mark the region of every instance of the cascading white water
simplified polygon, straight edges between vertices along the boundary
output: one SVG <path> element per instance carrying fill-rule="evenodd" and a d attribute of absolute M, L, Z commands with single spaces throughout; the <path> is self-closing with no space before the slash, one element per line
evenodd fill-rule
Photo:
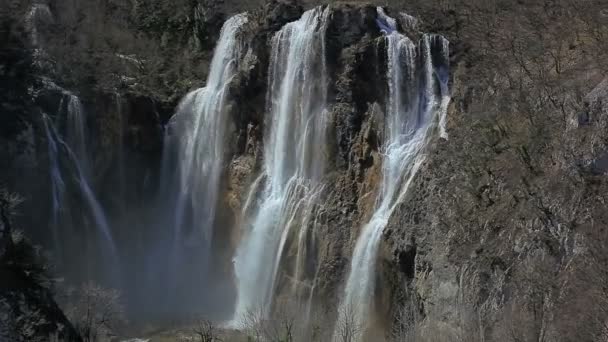
<path fill-rule="evenodd" d="M 264 165 L 265 183 L 259 195 L 259 201 L 251 218 L 251 223 L 245 230 L 234 259 L 238 295 L 233 324 L 239 325 L 242 318 L 251 310 L 261 310 L 264 315 L 270 308 L 278 270 L 285 245 L 289 236 L 291 227 L 296 225 L 304 229 L 310 215 L 314 214 L 312 209 L 322 191 L 321 179 L 325 170 L 326 133 L 328 122 L 326 110 L 327 84 L 325 58 L 325 28 L 329 14 L 328 8 L 319 7 L 308 11 L 297 21 L 285 25 L 272 39 L 272 53 L 269 71 L 269 87 L 267 100 L 269 111 L 266 121 L 267 128 L 264 155 Z"/>
<path fill-rule="evenodd" d="M 173 189 L 165 188 L 161 192 L 178 191 L 170 196 L 175 204 L 173 215 L 174 244 L 181 244 L 196 245 L 208 254 L 213 232 L 220 177 L 223 167 L 226 133 L 228 121 L 227 102 L 230 83 L 238 69 L 238 64 L 243 52 L 238 36 L 239 30 L 248 21 L 246 13 L 230 17 L 223 26 L 214 54 L 206 86 L 187 94 L 178 106 L 177 111 L 166 129 L 163 177 L 174 178 Z M 176 160 L 168 154 L 177 153 Z M 161 181 L 166 184 L 166 178 Z M 176 171 L 171 170 L 177 166 Z"/>
<path fill-rule="evenodd" d="M 379 7 L 377 9 L 377 14 L 376 23 L 378 27 L 383 34 L 390 34 L 396 31 L 397 29 L 397 23 L 395 19 L 388 16 L 385 12 L 383 8 Z"/>
<path fill-rule="evenodd" d="M 30 34 L 30 43 L 36 48 L 41 48 L 41 43 L 39 37 L 39 24 L 47 24 L 53 22 L 53 16 L 50 9 L 49 5 L 44 1 L 35 1 L 31 6 L 31 7 L 25 18 L 25 22 L 28 30 Z"/>
<path fill-rule="evenodd" d="M 57 250 L 61 249 L 60 242 L 60 235 L 57 231 L 59 227 L 64 195 L 66 186 L 62 176 L 59 161 L 59 149 L 57 145 L 56 140 L 51 132 L 50 124 L 50 118 L 44 114 L 43 119 L 47 140 L 50 169 L 51 191 L 51 210 L 52 208 L 51 220 L 53 232 L 54 246 Z"/>
<path fill-rule="evenodd" d="M 68 92 L 66 95 L 68 99 L 66 113 L 67 113 L 66 124 L 66 142 L 72 149 L 79 162 L 81 168 L 86 175 L 89 171 L 89 157 L 87 151 L 87 147 L 86 140 L 87 136 L 86 119 L 83 108 L 79 98 L 75 95 Z"/>
<path fill-rule="evenodd" d="M 59 220 L 60 210 L 64 204 L 63 200 L 63 196 L 65 189 L 65 178 L 62 174 L 60 162 L 61 152 L 64 152 L 73 170 L 75 179 L 78 185 L 80 192 L 88 207 L 93 220 L 100 232 L 101 236 L 105 241 L 109 255 L 106 257 L 116 258 L 116 246 L 109 225 L 102 208 L 94 194 L 84 173 L 80 164 L 80 161 L 68 144 L 63 140 L 57 132 L 51 120 L 47 115 L 43 115 L 43 120 L 47 139 L 49 147 L 50 170 L 52 185 L 52 196 L 55 219 Z M 56 241 L 60 238 L 56 236 Z"/>
<path fill-rule="evenodd" d="M 446 71 L 433 65 L 431 46 L 439 41 L 443 53 L 447 53 L 447 41 L 441 37 L 424 35 L 418 47 L 406 36 L 395 31 L 386 37 L 387 43 L 388 68 L 387 73 L 389 93 L 386 110 L 384 152 L 384 158 L 382 167 L 383 177 L 374 212 L 368 223 L 364 225 L 357 241 L 351 262 L 350 271 L 338 313 L 337 326 L 345 319 L 344 315 L 349 315 L 356 320 L 351 323 L 365 331 L 373 296 L 377 253 L 383 231 L 396 206 L 403 200 L 414 177 L 425 157 L 424 151 L 436 128 L 444 119 L 449 100 Z M 435 86 L 438 79 L 442 98 L 438 101 L 435 92 Z M 334 339 L 339 339 L 339 326 L 335 327 Z M 385 13 L 379 9 L 378 13 L 381 17 Z"/>
<path fill-rule="evenodd" d="M 439 118 L 439 122 L 440 136 L 444 139 L 448 140 L 448 135 L 446 126 L 447 124 L 447 113 L 449 104 L 451 100 L 448 83 L 449 83 L 449 41 L 442 36 L 438 35 L 432 35 L 431 38 L 432 44 L 436 46 L 440 51 L 442 60 L 445 61 L 445 65 L 441 65 L 435 69 L 435 75 L 439 83 L 441 99 L 440 101 Z"/>

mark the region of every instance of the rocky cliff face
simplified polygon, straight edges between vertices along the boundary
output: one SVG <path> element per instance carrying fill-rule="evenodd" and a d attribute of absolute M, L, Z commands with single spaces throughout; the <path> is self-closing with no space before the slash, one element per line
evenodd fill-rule
<path fill-rule="evenodd" d="M 449 139 L 433 138 L 427 157 L 404 200 L 398 206 L 385 229 L 379 256 L 373 319 L 384 333 L 405 325 L 418 339 L 480 341 L 554 341 L 595 340 L 603 331 L 605 263 L 605 197 L 607 93 L 603 73 L 606 41 L 605 16 L 570 3 L 530 4 L 523 10 L 510 5 L 414 3 L 405 8 L 421 20 L 416 29 L 400 15 L 400 28 L 414 38 L 422 32 L 442 33 L 451 40 L 451 101 L 447 124 Z M 271 36 L 287 23 L 298 19 L 310 3 L 272 2 L 260 7 L 233 2 L 181 1 L 176 4 L 161 1 L 109 2 L 101 6 L 85 1 L 59 1 L 55 3 L 14 4 L 2 32 L 11 49 L 3 52 L 2 143 L 7 147 L 0 153 L 10 167 L 2 170 L 2 183 L 28 196 L 21 224 L 33 227 L 33 239 L 48 238 L 49 186 L 42 174 L 48 174 L 48 157 L 41 112 L 59 118 L 63 91 L 49 85 L 48 79 L 80 96 L 90 119 L 94 187 L 111 218 L 130 212 L 116 233 L 125 246 L 152 238 L 146 234 L 155 219 L 163 145 L 163 129 L 181 96 L 204 83 L 221 24 L 228 15 L 251 8 L 249 21 L 240 38 L 247 51 L 230 86 L 229 129 L 215 240 L 215 277 L 231 283 L 231 258 L 242 235 L 242 209 L 262 167 Z M 335 312 L 348 271 L 349 261 L 361 227 L 371 216 L 382 174 L 382 142 L 387 93 L 385 40 L 376 22 L 376 6 L 354 2 L 330 4 L 331 17 L 326 32 L 330 130 L 326 151 L 319 152 L 330 156 L 322 211 L 311 243 L 310 262 L 302 279 L 314 284 L 313 304 Z M 276 302 L 291 295 L 294 285 L 297 240 L 287 241 L 277 281 Z M 31 22 L 49 28 L 33 39 Z M 558 22 L 571 22 L 575 29 L 567 30 Z M 391 12 L 395 17 L 403 5 L 397 4 Z M 226 298 L 233 297 L 233 285 L 228 286 Z M 125 183 L 123 191 L 109 185 Z M 310 295 L 309 287 L 296 292 Z M 134 265 L 141 252 L 133 252 Z"/>
<path fill-rule="evenodd" d="M 491 28 L 485 41 L 460 40 L 463 44 L 452 55 L 460 61 L 453 74 L 453 105 L 448 116 L 449 140 L 437 142 L 409 197 L 394 216 L 386 232 L 385 267 L 380 283 L 396 286 L 382 297 L 385 303 L 395 300 L 395 288 L 424 319 L 423 327 L 447 339 L 481 340 L 596 340 L 602 328 L 593 324 L 577 323 L 581 328 L 573 329 L 572 316 L 584 317 L 588 309 L 598 316 L 595 294 L 580 292 L 598 285 L 590 278 L 603 277 L 594 268 L 602 262 L 603 247 L 594 242 L 602 233 L 603 215 L 597 206 L 604 206 L 596 191 L 605 186 L 599 166 L 603 153 L 603 111 L 599 95 L 604 87 L 597 46 L 602 40 L 592 42 L 566 34 L 563 42 L 536 41 L 528 35 L 533 31 L 545 38 L 562 31 L 559 25 L 548 24 L 541 29 L 533 21 L 544 22 L 563 17 L 572 4 L 554 4 L 544 10 L 531 4 L 521 18 L 497 23 L 492 19 L 476 20 L 475 15 L 486 13 L 481 8 L 463 6 L 442 22 L 463 37 L 477 36 L 475 25 L 483 23 Z M 576 19 L 594 25 L 605 19 L 581 10 Z M 512 11 L 503 7 L 496 14 L 503 19 Z M 579 26 L 576 30 L 584 36 L 589 32 Z M 550 60 L 558 50 L 562 57 Z M 501 59 L 496 65 L 488 59 Z M 464 11 L 469 17 L 459 17 Z"/>

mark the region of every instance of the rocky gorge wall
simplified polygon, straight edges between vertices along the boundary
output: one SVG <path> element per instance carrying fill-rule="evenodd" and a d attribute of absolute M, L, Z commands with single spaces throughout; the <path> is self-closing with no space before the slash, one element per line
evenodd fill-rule
<path fill-rule="evenodd" d="M 602 333 L 604 272 L 605 184 L 606 115 L 605 70 L 601 57 L 607 34 L 600 26 L 604 17 L 582 10 L 569 2 L 554 2 L 549 5 L 530 4 L 525 14 L 516 8 L 467 3 L 449 5 L 413 3 L 406 10 L 421 17 L 420 31 L 443 33 L 451 42 L 451 102 L 447 124 L 449 139 L 434 139 L 425 161 L 404 201 L 397 207 L 385 231 L 378 262 L 375 312 L 383 332 L 403 324 L 425 338 L 470 341 L 565 341 L 596 340 Z M 127 207 L 131 217 L 116 234 L 129 244 L 143 236 L 155 204 L 162 154 L 163 127 L 186 91 L 204 83 L 213 46 L 224 18 L 241 10 L 244 4 L 226 2 L 220 7 L 195 1 L 170 6 L 160 1 L 130 4 L 112 0 L 101 9 L 86 2 L 60 1 L 49 5 L 54 20 L 48 21 L 47 56 L 39 57 L 29 42 L 25 22 L 7 21 L 6 38 L 15 49 L 5 50 L 3 91 L 3 160 L 2 183 L 27 197 L 19 225 L 30 228 L 34 239 L 43 242 L 47 236 L 48 182 L 38 174 L 47 174 L 47 149 L 39 113 L 56 113 L 62 96 L 39 80 L 40 74 L 79 94 L 91 119 L 94 184 L 111 217 Z M 381 174 L 383 122 L 386 76 L 384 40 L 375 22 L 376 6 L 356 3 L 332 4 L 332 16 L 326 34 L 332 135 L 324 153 L 331 154 L 325 202 L 306 279 L 316 279 L 314 302 L 336 308 L 359 229 L 371 214 Z M 249 50 L 231 86 L 230 128 L 217 235 L 218 274 L 230 280 L 230 257 L 241 235 L 237 228 L 246 197 L 260 170 L 263 154 L 270 37 L 286 23 L 299 18 L 308 4 L 273 2 L 254 11 L 242 38 Z M 291 288 L 296 244 L 287 245 L 277 285 L 277 303 Z M 567 35 L 557 22 L 574 12 L 574 28 Z M 119 183 L 121 176 L 128 185 L 126 195 L 107 185 Z M 124 149 L 126 176 L 118 174 L 120 149 Z M 534 15 L 544 20 L 541 28 L 534 25 Z M 15 8 L 25 19 L 29 7 Z M 557 34 L 563 37 L 560 43 L 552 43 Z"/>

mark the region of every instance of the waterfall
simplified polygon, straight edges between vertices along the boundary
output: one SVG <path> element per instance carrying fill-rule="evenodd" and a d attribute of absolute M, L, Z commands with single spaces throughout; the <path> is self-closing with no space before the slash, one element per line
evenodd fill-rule
<path fill-rule="evenodd" d="M 388 68 L 387 73 L 389 96 L 387 100 L 385 126 L 384 156 L 382 168 L 383 177 L 377 197 L 375 210 L 371 218 L 363 227 L 355 247 L 351 262 L 350 271 L 339 308 L 334 339 L 339 339 L 341 321 L 354 317 L 355 322 L 350 323 L 362 329 L 366 328 L 374 291 L 376 258 L 383 231 L 396 207 L 406 195 L 410 185 L 425 157 L 425 149 L 439 123 L 443 121 L 449 100 L 446 72 L 447 41 L 439 36 L 424 35 L 418 46 L 405 36 L 396 31 L 386 36 L 387 44 Z M 434 64 L 432 52 L 439 49 L 443 59 Z M 441 99 L 437 100 L 436 89 L 437 81 L 439 84 Z M 384 13 L 379 10 L 379 15 Z"/>
<path fill-rule="evenodd" d="M 61 160 L 61 152 L 63 152 L 71 168 L 65 167 L 73 170 L 74 174 L 73 176 L 93 220 L 101 235 L 101 237 L 105 242 L 106 249 L 109 254 L 105 257 L 116 258 L 116 248 L 109 225 L 104 212 L 93 192 L 83 171 L 79 160 L 77 156 L 70 147 L 60 136 L 56 130 L 51 119 L 47 115 L 43 115 L 43 120 L 48 144 L 49 154 L 52 195 L 52 205 L 55 224 L 59 223 L 61 210 L 65 205 L 64 200 L 65 184 L 64 180 L 67 179 L 62 173 Z M 57 232 L 54 232 L 57 244 L 61 238 Z M 61 250 L 61 245 L 55 247 Z"/>
<path fill-rule="evenodd" d="M 65 96 L 68 96 L 66 126 L 66 142 L 73 150 L 75 156 L 79 162 L 81 168 L 86 175 L 89 171 L 89 157 L 87 151 L 86 136 L 87 138 L 86 119 L 82 105 L 79 98 L 75 95 L 68 92 Z"/>
<path fill-rule="evenodd" d="M 39 37 L 39 32 L 40 30 L 38 26 L 41 23 L 45 24 L 52 23 L 54 20 L 49 5 L 43 1 L 37 1 L 31 4 L 30 9 L 26 15 L 25 19 L 25 23 L 30 35 L 30 43 L 36 48 L 41 48 L 41 43 Z"/>
<path fill-rule="evenodd" d="M 397 29 L 397 21 L 393 18 L 389 17 L 385 12 L 383 8 L 379 7 L 377 9 L 377 14 L 376 23 L 378 27 L 383 34 L 390 34 L 396 31 Z"/>
<path fill-rule="evenodd" d="M 220 179 L 224 165 L 224 156 L 227 126 L 229 121 L 228 100 L 230 83 L 238 71 L 238 64 L 243 52 L 238 35 L 242 26 L 248 21 L 246 14 L 240 14 L 232 17 L 224 23 L 213 57 L 206 86 L 187 94 L 180 103 L 175 114 L 165 129 L 165 149 L 163 157 L 162 180 L 163 185 L 169 179 L 172 186 L 161 186 L 161 196 L 168 197 L 173 204 L 170 224 L 173 228 L 174 253 L 178 253 L 182 245 L 195 246 L 208 258 L 211 246 Z M 206 264 L 209 260 L 201 260 Z"/>
<path fill-rule="evenodd" d="M 266 134 L 264 154 L 264 185 L 260 187 L 259 200 L 254 206 L 251 217 L 244 221 L 251 223 L 245 228 L 234 258 L 235 273 L 237 285 L 237 303 L 232 323 L 239 325 L 242 318 L 251 310 L 259 310 L 265 315 L 270 308 L 278 270 L 292 225 L 304 230 L 314 214 L 314 208 L 323 189 L 321 178 L 325 172 L 326 139 L 328 120 L 326 109 L 327 86 L 325 58 L 325 29 L 330 10 L 318 7 L 304 13 L 299 20 L 285 25 L 272 39 L 267 100 L 269 111 L 266 120 Z M 300 240 L 307 234 L 301 231 Z"/>
<path fill-rule="evenodd" d="M 118 135 L 116 143 L 117 145 L 117 158 L 118 172 L 119 197 L 124 216 L 124 211 L 126 211 L 128 207 L 127 188 L 127 175 L 125 167 L 127 160 L 126 158 L 125 147 L 126 132 L 128 124 L 125 119 L 125 115 L 123 109 L 122 97 L 117 91 L 115 94 L 115 101 L 118 120 Z"/>
<path fill-rule="evenodd" d="M 50 125 L 52 125 L 48 116 L 44 115 L 43 119 L 47 140 L 50 169 L 51 191 L 51 207 L 52 211 L 51 216 L 52 229 L 53 229 L 54 248 L 58 251 L 62 250 L 60 243 L 61 239 L 60 235 L 58 231 L 60 222 L 61 212 L 63 205 L 65 189 L 65 185 L 59 164 L 59 148 L 55 138 L 51 131 Z"/>

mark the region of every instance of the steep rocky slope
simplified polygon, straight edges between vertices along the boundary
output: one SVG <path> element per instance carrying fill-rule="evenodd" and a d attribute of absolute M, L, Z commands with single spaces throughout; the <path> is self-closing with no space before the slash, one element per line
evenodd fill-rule
<path fill-rule="evenodd" d="M 12 218 L 19 203 L 19 197 L 2 189 L 0 193 L 0 274 L 2 278 L 0 285 L 0 340 L 17 342 L 26 341 L 44 341 L 51 339 L 66 341 L 81 341 L 80 337 L 59 307 L 55 301 L 52 289 L 53 283 L 50 279 L 47 267 L 38 248 L 33 247 L 20 231 L 13 230 Z"/>
<path fill-rule="evenodd" d="M 453 102 L 448 121 L 449 141 L 439 141 L 418 179 L 416 188 L 393 219 L 386 236 L 384 283 L 393 283 L 423 320 L 422 326 L 436 331 L 445 338 L 471 340 L 539 340 L 552 341 L 597 340 L 604 334 L 601 288 L 605 250 L 602 241 L 605 220 L 601 193 L 605 183 L 602 162 L 605 146 L 605 109 L 601 95 L 605 92 L 603 52 L 606 32 L 601 27 L 607 18 L 590 9 L 598 5 L 588 1 L 586 10 L 568 1 L 544 4 L 528 4 L 524 10 L 478 5 L 457 7 L 440 25 L 447 25 L 467 52 L 455 51 L 455 57 L 461 61 L 453 73 Z M 394 292 L 389 290 L 383 303 L 394 300 Z M 564 30 L 563 22 L 572 23 L 572 30 Z M 560 35 L 560 41 L 551 40 L 554 35 Z"/>

